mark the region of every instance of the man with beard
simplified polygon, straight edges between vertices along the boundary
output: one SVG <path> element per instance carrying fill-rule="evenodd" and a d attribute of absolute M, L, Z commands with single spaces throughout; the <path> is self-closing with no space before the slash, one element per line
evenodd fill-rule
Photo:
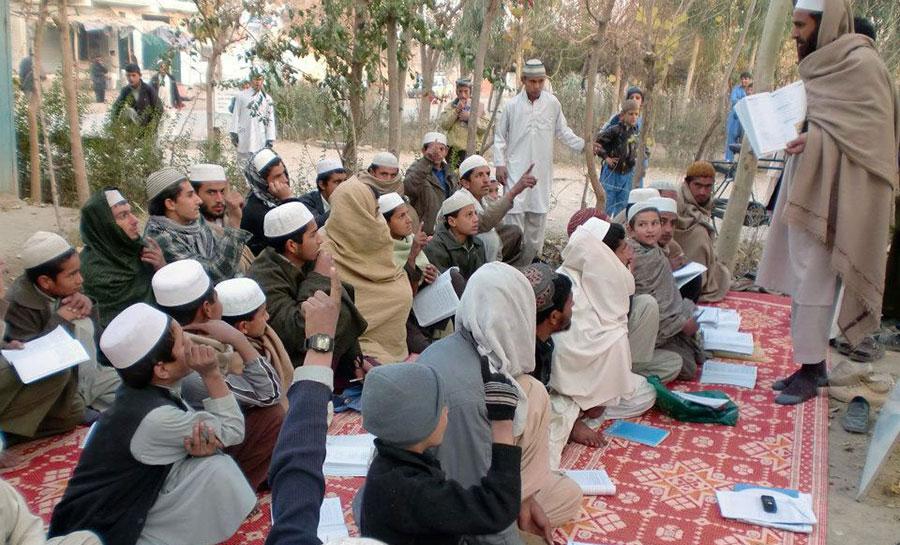
<path fill-rule="evenodd" d="M 707 267 L 707 271 L 702 276 L 702 287 L 698 302 L 718 302 L 724 298 L 730 287 L 731 272 L 718 259 L 715 248 L 716 231 L 712 223 L 712 212 L 715 200 L 711 197 L 714 188 L 715 170 L 710 163 L 698 161 L 688 167 L 684 181 L 677 195 L 678 216 L 674 239 L 681 247 L 688 261 L 695 261 Z"/>
<path fill-rule="evenodd" d="M 214 164 L 196 164 L 191 167 L 190 174 L 190 181 L 195 193 L 201 198 L 200 213 L 216 234 L 220 236 L 224 235 L 226 226 L 235 229 L 240 229 L 243 208 L 245 203 L 243 196 L 238 192 L 230 189 L 225 171 L 222 166 Z M 246 272 L 255 257 L 252 252 L 245 244 L 239 266 L 241 272 Z"/>
<path fill-rule="evenodd" d="M 869 37 L 854 33 L 853 12 L 849 0 L 798 0 L 793 11 L 792 39 L 796 42 L 800 73 L 807 95 L 807 120 L 800 136 L 786 146 L 788 158 L 757 280 L 759 285 L 792 295 L 791 329 L 794 358 L 801 368 L 790 376 L 773 384 L 773 389 L 782 391 L 775 400 L 777 404 L 794 405 L 816 397 L 818 387 L 827 384 L 826 355 L 835 311 L 838 325 L 849 344 L 855 346 L 880 325 L 892 198 L 897 189 L 900 122 L 897 95 L 889 73 Z"/>

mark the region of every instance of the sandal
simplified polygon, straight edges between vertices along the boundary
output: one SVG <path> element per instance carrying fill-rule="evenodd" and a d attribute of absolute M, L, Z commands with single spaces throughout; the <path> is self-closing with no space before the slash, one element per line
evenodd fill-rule
<path fill-rule="evenodd" d="M 869 427 L 870 404 L 863 396 L 856 396 L 850 402 L 847 410 L 842 419 L 842 427 L 847 431 L 851 433 L 864 434 L 868 431 Z"/>
<path fill-rule="evenodd" d="M 870 336 L 864 339 L 858 346 L 854 347 L 848 342 L 842 338 L 832 340 L 831 343 L 837 350 L 841 354 L 845 355 L 854 361 L 861 362 L 872 362 L 884 356 L 884 350 L 874 338 Z"/>

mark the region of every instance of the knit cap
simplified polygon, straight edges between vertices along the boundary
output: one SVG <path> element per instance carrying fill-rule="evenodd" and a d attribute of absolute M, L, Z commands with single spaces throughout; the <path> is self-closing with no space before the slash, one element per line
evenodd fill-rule
<path fill-rule="evenodd" d="M 174 167 L 166 167 L 151 174 L 146 181 L 146 186 L 148 201 L 151 201 L 161 193 L 170 187 L 188 179 L 184 174 Z"/>
<path fill-rule="evenodd" d="M 640 110 L 640 106 L 638 102 L 632 98 L 628 100 L 624 101 L 622 108 L 622 112 L 635 111 Z"/>
<path fill-rule="evenodd" d="M 539 59 L 530 59 L 525 62 L 523 67 L 522 74 L 523 77 L 542 77 L 546 76 L 546 71 L 544 66 Z"/>
<path fill-rule="evenodd" d="M 412 363 L 398 363 L 374 368 L 367 374 L 362 393 L 361 410 L 363 418 L 363 426 L 366 430 L 387 443 L 402 447 L 416 444 L 428 438 L 438 425 L 443 408 L 447 405 L 445 387 L 441 378 L 435 370 L 429 366 Z"/>
<path fill-rule="evenodd" d="M 712 164 L 704 161 L 698 161 L 691 164 L 687 169 L 686 174 L 686 178 L 715 178 L 715 170 Z"/>

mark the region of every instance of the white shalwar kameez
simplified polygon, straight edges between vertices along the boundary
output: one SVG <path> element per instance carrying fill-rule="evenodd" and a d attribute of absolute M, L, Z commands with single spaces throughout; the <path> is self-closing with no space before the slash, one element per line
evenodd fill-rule
<path fill-rule="evenodd" d="M 576 153 L 582 153 L 585 143 L 568 125 L 558 100 L 555 96 L 545 91 L 532 103 L 524 90 L 507 102 L 500 116 L 494 136 L 494 162 L 496 167 L 507 167 L 506 190 L 510 189 L 533 164 L 532 173 L 537 180 L 537 185 L 516 197 L 513 208 L 506 214 L 505 223 L 520 226 L 524 235 L 523 262 L 529 263 L 543 251 L 545 224 L 548 211 L 553 179 L 553 162 L 554 140 L 558 139 Z"/>
<path fill-rule="evenodd" d="M 237 148 L 238 166 L 243 168 L 250 156 L 265 147 L 267 142 L 276 140 L 276 127 L 274 101 L 263 89 L 257 92 L 252 89 L 247 89 L 236 95 L 229 132 L 238 134 L 239 140 Z"/>

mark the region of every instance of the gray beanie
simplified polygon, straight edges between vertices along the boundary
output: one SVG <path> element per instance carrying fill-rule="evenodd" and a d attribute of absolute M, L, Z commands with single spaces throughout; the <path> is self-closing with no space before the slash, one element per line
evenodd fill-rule
<path fill-rule="evenodd" d="M 401 447 L 416 444 L 428 438 L 438 425 L 443 407 L 447 405 L 445 387 L 440 377 L 435 370 L 428 366 L 411 363 L 397 363 L 374 368 L 367 374 L 362 393 L 361 408 L 364 428 L 385 442 Z"/>

